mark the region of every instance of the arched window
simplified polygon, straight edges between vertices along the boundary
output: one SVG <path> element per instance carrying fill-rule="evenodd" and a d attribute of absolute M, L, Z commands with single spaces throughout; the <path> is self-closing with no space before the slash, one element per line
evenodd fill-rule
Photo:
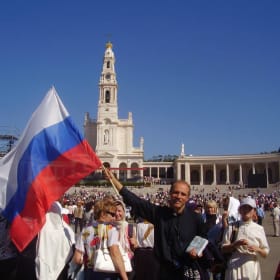
<path fill-rule="evenodd" d="M 110 68 L 110 61 L 107 61 L 107 68 Z"/>
<path fill-rule="evenodd" d="M 126 181 L 127 177 L 127 167 L 126 163 L 120 163 L 119 168 L 120 168 L 119 172 L 119 176 L 120 180 L 122 180 Z"/>
<path fill-rule="evenodd" d="M 140 177 L 140 170 L 138 170 L 139 167 L 137 163 L 132 163 L 131 166 L 132 170 L 131 168 L 131 176 L 134 177 Z"/>
<path fill-rule="evenodd" d="M 105 94 L 105 101 L 106 103 L 110 103 L 110 92 L 108 89 Z"/>

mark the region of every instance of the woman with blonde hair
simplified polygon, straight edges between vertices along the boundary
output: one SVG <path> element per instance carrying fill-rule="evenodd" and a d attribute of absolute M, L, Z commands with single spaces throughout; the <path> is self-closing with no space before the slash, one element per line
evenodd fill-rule
<path fill-rule="evenodd" d="M 203 218 L 205 225 L 207 233 L 208 232 L 212 229 L 211 228 L 220 222 L 221 222 L 222 217 L 218 212 L 218 206 L 215 200 L 210 200 L 206 202 L 205 207 L 205 213 L 203 214 Z"/>
<path fill-rule="evenodd" d="M 219 214 L 217 201 L 212 200 L 208 200 L 205 205 L 205 211 L 202 216 L 205 226 L 205 232 L 206 230 L 208 241 L 209 239 L 208 249 L 215 260 L 212 264 L 207 258 L 204 258 L 204 263 L 200 264 L 208 270 L 209 276 L 212 275 L 212 280 L 218 280 L 222 279 L 222 272 L 217 269 L 220 266 L 216 262 L 222 262 L 222 257 L 218 251 L 219 243 L 222 237 L 222 216 Z"/>
<path fill-rule="evenodd" d="M 119 238 L 120 246 L 122 246 L 123 250 L 127 253 L 133 265 L 134 261 L 133 259 L 134 255 L 134 252 L 133 252 L 138 245 L 137 242 L 135 230 L 134 225 L 126 221 L 126 210 L 125 212 L 126 207 L 123 201 L 121 200 L 115 200 L 114 204 L 116 207 L 116 213 L 115 211 L 116 216 L 115 223 L 117 228 L 119 232 Z M 134 277 L 134 272 L 130 272 L 132 273 L 129 273 L 129 279 L 133 279 Z"/>
<path fill-rule="evenodd" d="M 83 229 L 82 233 L 78 238 L 76 242 L 76 248 L 74 256 L 74 262 L 78 264 L 85 263 L 86 267 L 86 272 L 85 279 L 104 280 L 102 279 L 114 280 L 118 279 L 127 280 L 128 278 L 126 273 L 124 264 L 122 256 L 119 247 L 119 234 L 117 229 L 114 225 L 115 219 L 116 207 L 113 200 L 104 199 L 96 201 L 94 207 L 94 220 L 93 224 Z M 118 273 L 112 273 L 98 272 L 94 271 L 94 255 L 97 248 L 99 248 L 101 240 L 98 230 L 101 225 L 105 225 L 107 232 L 107 245 L 113 263 Z"/>

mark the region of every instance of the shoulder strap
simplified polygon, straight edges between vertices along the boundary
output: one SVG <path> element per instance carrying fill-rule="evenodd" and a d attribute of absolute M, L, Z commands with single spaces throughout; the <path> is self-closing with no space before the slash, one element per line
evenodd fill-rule
<path fill-rule="evenodd" d="M 232 244 L 235 240 L 236 241 L 239 229 L 240 223 L 238 220 L 236 223 L 235 221 L 232 225 L 232 231 L 230 239 L 230 240 Z"/>
<path fill-rule="evenodd" d="M 107 226 L 101 223 L 102 224 L 98 224 L 97 229 L 97 234 L 100 240 L 99 247 L 96 249 L 104 248 L 105 244 L 106 245 L 105 241 L 106 243 L 107 235 Z"/>

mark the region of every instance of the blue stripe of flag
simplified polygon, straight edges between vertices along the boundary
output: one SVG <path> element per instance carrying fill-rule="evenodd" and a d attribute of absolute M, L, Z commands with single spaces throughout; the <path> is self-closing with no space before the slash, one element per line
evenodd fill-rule
<path fill-rule="evenodd" d="M 33 138 L 19 162 L 18 166 L 13 167 L 18 168 L 17 173 L 17 190 L 7 205 L 3 212 L 4 215 L 10 222 L 23 210 L 26 198 L 29 188 L 34 180 L 40 173 L 42 170 L 64 153 L 78 145 L 83 141 L 83 138 L 79 131 L 74 124 L 70 116 L 63 120 L 63 121 L 44 129 Z"/>

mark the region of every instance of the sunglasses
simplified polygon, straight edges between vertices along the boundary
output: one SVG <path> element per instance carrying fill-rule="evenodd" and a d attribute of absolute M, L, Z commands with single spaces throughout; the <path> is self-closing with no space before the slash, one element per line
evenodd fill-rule
<path fill-rule="evenodd" d="M 114 212 L 106 211 L 106 213 L 112 215 L 110 216 L 115 217 L 115 213 Z"/>

